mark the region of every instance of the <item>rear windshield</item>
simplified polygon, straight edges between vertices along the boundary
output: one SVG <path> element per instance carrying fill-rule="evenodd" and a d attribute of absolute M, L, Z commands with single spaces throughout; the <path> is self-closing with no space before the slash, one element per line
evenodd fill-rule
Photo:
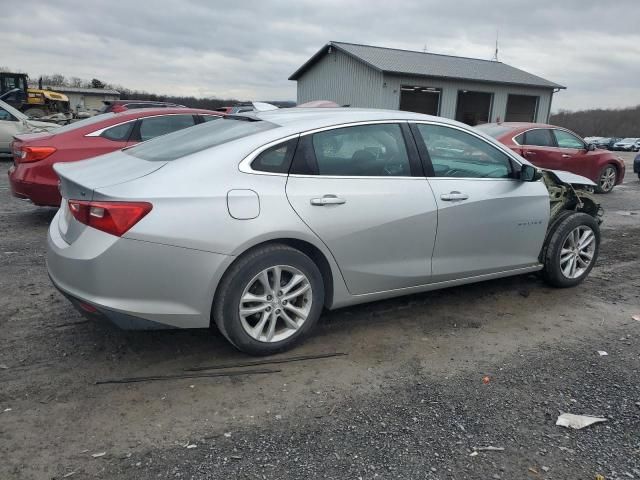
<path fill-rule="evenodd" d="M 492 137 L 497 138 L 507 133 L 513 129 L 511 128 L 496 124 L 484 124 L 486 125 L 481 125 L 474 127 L 477 129 Z"/>
<path fill-rule="evenodd" d="M 263 121 L 249 121 L 229 119 L 219 119 L 161 136 L 124 150 L 128 154 L 149 161 L 171 161 L 196 152 L 278 127 L 274 123 Z"/>
<path fill-rule="evenodd" d="M 53 133 L 57 134 L 64 133 L 88 126 L 97 123 L 99 123 L 116 115 L 113 113 L 106 113 L 104 114 L 100 114 L 81 120 L 63 126 L 55 129 Z"/>

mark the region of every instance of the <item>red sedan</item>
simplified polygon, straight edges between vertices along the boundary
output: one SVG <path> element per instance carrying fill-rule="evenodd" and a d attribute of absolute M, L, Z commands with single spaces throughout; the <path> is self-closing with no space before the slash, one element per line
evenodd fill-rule
<path fill-rule="evenodd" d="M 563 128 L 544 124 L 506 122 L 480 125 L 475 127 L 493 137 L 537 166 L 548 169 L 568 171 L 588 178 L 595 182 L 599 193 L 608 193 L 612 191 L 615 185 L 622 183 L 625 172 L 625 166 L 623 160 L 608 151 L 596 149 L 594 145 L 587 143 L 575 133 Z"/>
<path fill-rule="evenodd" d="M 208 121 L 219 118 L 223 113 L 206 110 L 179 108 L 147 108 L 149 109 L 128 110 L 122 113 L 106 113 L 62 127 L 48 133 L 31 134 L 15 136 L 12 145 L 14 164 L 9 170 L 8 174 L 13 195 L 19 198 L 31 200 L 34 204 L 42 206 L 59 206 L 61 199 L 58 189 L 58 179 L 52 167 L 54 163 L 79 161 L 114 151 L 162 135 Z"/>

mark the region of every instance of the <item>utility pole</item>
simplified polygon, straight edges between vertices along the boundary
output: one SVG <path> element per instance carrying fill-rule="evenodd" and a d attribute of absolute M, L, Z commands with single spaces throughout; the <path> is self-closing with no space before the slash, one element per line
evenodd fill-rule
<path fill-rule="evenodd" d="M 496 33 L 495 50 L 493 59 L 491 60 L 498 62 L 499 60 L 498 53 L 499 55 L 499 45 L 498 47 L 499 39 L 499 31 L 497 28 Z"/>

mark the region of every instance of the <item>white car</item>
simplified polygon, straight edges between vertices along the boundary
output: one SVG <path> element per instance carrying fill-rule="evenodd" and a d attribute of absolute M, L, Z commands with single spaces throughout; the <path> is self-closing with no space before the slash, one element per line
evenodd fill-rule
<path fill-rule="evenodd" d="M 35 133 L 49 131 L 59 127 L 59 125 L 52 123 L 37 121 L 29 119 L 26 115 L 4 102 L 0 100 L 0 156 L 11 155 L 11 143 L 14 135 L 25 133 Z"/>

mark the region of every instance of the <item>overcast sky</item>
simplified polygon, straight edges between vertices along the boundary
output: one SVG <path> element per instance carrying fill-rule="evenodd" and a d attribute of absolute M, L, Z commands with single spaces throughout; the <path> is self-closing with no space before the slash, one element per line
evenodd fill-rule
<path fill-rule="evenodd" d="M 420 50 L 426 45 L 429 52 L 491 59 L 498 29 L 501 61 L 569 87 L 554 97 L 553 110 L 640 105 L 640 0 L 595 1 L 591 0 L 405 0 L 401 2 L 373 0 L 352 1 L 322 0 L 259 1 L 167 0 L 90 1 L 82 0 L 22 0 L 12 8 L 3 8 L 0 24 L 3 38 L 0 65 L 27 72 L 34 78 L 43 73 L 57 73 L 89 79 L 96 77 L 108 83 L 159 93 L 261 100 L 295 100 L 295 83 L 286 78 L 329 40 Z"/>

